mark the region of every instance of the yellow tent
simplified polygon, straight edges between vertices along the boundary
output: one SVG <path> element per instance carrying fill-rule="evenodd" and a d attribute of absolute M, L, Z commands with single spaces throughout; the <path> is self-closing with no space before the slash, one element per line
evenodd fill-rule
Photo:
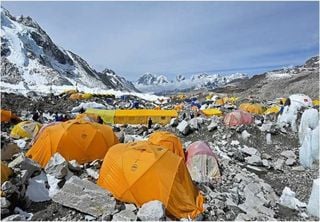
<path fill-rule="evenodd" d="M 276 114 L 280 111 L 280 107 L 278 106 L 273 106 L 269 108 L 263 113 L 266 115 L 272 114 Z"/>
<path fill-rule="evenodd" d="M 222 115 L 222 111 L 218 109 L 213 108 L 211 109 L 205 109 L 201 111 L 208 117 L 213 116 L 220 116 Z"/>
<path fill-rule="evenodd" d="M 319 106 L 319 100 L 314 100 L 312 101 L 313 105 L 314 106 Z"/>
<path fill-rule="evenodd" d="M 178 155 L 184 159 L 185 159 L 185 157 L 182 145 L 180 139 L 175 135 L 169 132 L 163 131 L 158 131 L 151 134 L 148 140 L 151 144 L 161 146 L 168 149 L 177 155 Z"/>
<path fill-rule="evenodd" d="M 93 97 L 93 95 L 89 93 L 85 93 L 81 95 L 82 99 L 89 99 Z"/>
<path fill-rule="evenodd" d="M 212 95 L 207 95 L 205 98 L 205 100 L 211 100 L 212 99 Z"/>
<path fill-rule="evenodd" d="M 94 115 L 100 116 L 105 124 L 114 124 L 114 122 L 115 110 L 109 110 L 93 109 L 87 109 L 85 113 L 92 114 L 96 114 Z"/>
<path fill-rule="evenodd" d="M 39 131 L 42 126 L 40 123 L 32 121 L 23 121 L 14 126 L 12 130 L 11 131 L 10 136 L 17 139 L 22 138 L 33 138 Z"/>
<path fill-rule="evenodd" d="M 222 99 L 217 99 L 215 102 L 216 105 L 220 105 L 221 106 L 225 104 L 223 103 L 225 103 L 223 99 L 221 98 Z"/>
<path fill-rule="evenodd" d="M 40 135 L 26 155 L 36 161 L 43 167 L 45 167 L 50 158 L 57 152 L 61 154 L 67 161 L 76 160 L 81 164 L 98 159 L 103 159 L 106 153 L 111 146 L 118 143 L 118 140 L 111 127 L 104 125 L 86 121 L 81 119 L 74 119 L 76 120 L 71 120 L 47 127 Z"/>
<path fill-rule="evenodd" d="M 239 109 L 250 113 L 261 114 L 263 113 L 264 109 L 262 106 L 263 105 L 258 104 L 244 103 L 242 103 L 239 107 Z"/>
<path fill-rule="evenodd" d="M 164 125 L 170 123 L 171 118 L 177 117 L 178 115 L 176 110 L 162 110 L 142 109 L 137 109 L 135 110 L 117 110 L 115 111 L 114 122 L 116 124 L 147 124 L 148 122 L 149 117 L 151 118 L 153 123 L 158 123 Z"/>
<path fill-rule="evenodd" d="M 83 99 L 82 94 L 83 93 L 75 93 L 71 94 L 69 98 L 72 100 L 79 100 Z"/>
<path fill-rule="evenodd" d="M 178 218 L 194 218 L 203 211 L 203 197 L 193 184 L 190 176 L 184 162 L 183 158 L 160 146 L 153 145 L 145 141 L 132 143 L 115 145 L 109 150 L 104 159 L 97 184 L 111 192 L 118 200 L 135 204 L 139 207 L 145 203 L 152 200 L 158 200 L 162 202 L 166 208 L 168 214 Z"/>
<path fill-rule="evenodd" d="M 2 162 L 1 163 L 1 184 L 9 179 L 10 176 L 12 175 L 13 171 L 6 165 Z"/>

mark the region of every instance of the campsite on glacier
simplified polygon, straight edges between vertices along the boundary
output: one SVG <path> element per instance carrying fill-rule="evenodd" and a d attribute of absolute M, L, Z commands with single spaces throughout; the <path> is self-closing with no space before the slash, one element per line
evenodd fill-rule
<path fill-rule="evenodd" d="M 258 221 L 280 220 L 300 221 L 319 220 L 319 52 L 311 53 L 299 62 L 289 66 L 285 63 L 251 73 L 247 70 L 211 71 L 191 72 L 187 70 L 177 72 L 151 71 L 146 70 L 133 77 L 109 68 L 98 69 L 82 55 L 57 44 L 40 23 L 28 16 L 15 16 L 9 10 L 21 2 L 1 5 L 1 219 L 5 221 L 55 221 L 187 221 L 191 220 L 202 221 Z M 168 10 L 163 2 L 153 6 L 151 2 L 141 3 L 121 3 L 132 13 L 130 7 L 154 7 Z M 195 13 L 203 3 L 210 12 L 213 2 L 201 3 L 194 2 Z M 119 3 L 101 2 L 96 4 L 105 7 L 114 7 Z M 260 10 L 265 10 L 263 3 L 253 3 Z M 238 60 L 230 55 L 229 65 Z M 174 6 L 186 10 L 182 2 Z M 222 1 L 230 9 L 234 6 Z M 319 27 L 313 27 L 318 36 Z M 65 2 L 56 3 L 60 8 Z M 281 9 L 276 2 L 273 7 Z M 49 7 L 46 2 L 40 7 Z M 72 4 L 91 4 L 73 2 Z"/>

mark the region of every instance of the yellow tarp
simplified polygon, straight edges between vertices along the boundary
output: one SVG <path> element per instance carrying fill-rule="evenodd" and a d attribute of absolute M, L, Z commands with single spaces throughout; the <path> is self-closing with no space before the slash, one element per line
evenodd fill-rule
<path fill-rule="evenodd" d="M 169 132 L 163 131 L 158 131 L 153 133 L 152 133 L 149 138 L 148 141 L 154 145 L 162 146 L 162 147 L 166 148 L 171 151 L 177 155 L 178 155 L 184 159 L 185 159 L 185 157 L 182 145 L 180 139 L 175 135 Z"/>
<path fill-rule="evenodd" d="M 168 214 L 178 218 L 194 218 L 198 215 L 203 212 L 203 197 L 193 183 L 184 162 L 183 158 L 160 146 L 153 145 L 146 141 L 124 144 L 119 144 L 111 147 L 104 159 L 97 184 L 111 192 L 118 200 L 135 204 L 139 207 L 145 203 L 152 200 L 158 200 L 162 202 L 166 208 Z"/>
<path fill-rule="evenodd" d="M 93 95 L 89 93 L 85 93 L 83 94 L 82 95 L 82 99 L 89 99 L 93 97 Z"/>
<path fill-rule="evenodd" d="M 10 136 L 17 139 L 22 138 L 33 138 L 39 131 L 42 126 L 40 123 L 32 121 L 23 121 L 14 126 L 12 130 L 11 131 Z"/>
<path fill-rule="evenodd" d="M 57 152 L 61 154 L 66 160 L 77 160 L 77 162 L 81 164 L 98 159 L 103 159 L 110 147 L 119 142 L 111 127 L 104 125 L 86 121 L 79 119 L 75 119 L 64 122 L 45 128 L 39 137 L 31 148 L 27 153 L 26 156 L 33 159 L 43 167 L 45 167 L 51 157 Z"/>
<path fill-rule="evenodd" d="M 9 179 L 10 176 L 12 175 L 13 171 L 6 165 L 2 162 L 1 163 L 1 184 Z"/>
<path fill-rule="evenodd" d="M 280 107 L 278 106 L 273 106 L 269 108 L 263 113 L 266 115 L 272 114 L 276 114 L 280 111 Z"/>
<path fill-rule="evenodd" d="M 314 100 L 312 101 L 313 105 L 314 106 L 319 106 L 319 100 Z"/>
<path fill-rule="evenodd" d="M 264 109 L 262 106 L 263 105 L 258 104 L 244 103 L 242 103 L 239 107 L 239 109 L 250 113 L 261 114 L 263 113 Z"/>
<path fill-rule="evenodd" d="M 87 109 L 85 113 L 94 114 L 100 116 L 105 124 L 114 124 L 114 122 L 115 110 L 109 110 L 93 109 Z"/>
<path fill-rule="evenodd" d="M 205 114 L 205 115 L 209 117 L 212 116 L 220 116 L 222 115 L 222 111 L 218 109 L 213 108 L 211 109 L 205 109 L 201 111 Z"/>
<path fill-rule="evenodd" d="M 133 110 L 117 110 L 115 111 L 114 122 L 116 124 L 147 124 L 148 122 L 149 117 L 151 118 L 153 123 L 158 123 L 164 125 L 170 123 L 171 118 L 177 117 L 178 115 L 177 111 L 175 110 L 162 110 L 142 109 L 137 109 Z"/>

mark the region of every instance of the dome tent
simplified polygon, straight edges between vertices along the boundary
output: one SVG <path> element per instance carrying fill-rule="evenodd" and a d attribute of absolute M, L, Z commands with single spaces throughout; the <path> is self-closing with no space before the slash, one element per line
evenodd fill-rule
<path fill-rule="evenodd" d="M 209 182 L 213 180 L 211 179 L 217 179 L 221 176 L 217 157 L 212 151 L 207 143 L 202 141 L 196 141 L 188 146 L 186 156 L 186 164 L 191 176 L 194 181 L 201 182 Z"/>
<path fill-rule="evenodd" d="M 265 109 L 261 106 L 263 105 L 258 104 L 244 103 L 242 103 L 239 107 L 239 109 L 250 113 L 257 114 L 262 114 L 264 110 Z"/>
<path fill-rule="evenodd" d="M 98 159 L 103 159 L 106 153 L 111 146 L 118 143 L 118 139 L 113 132 L 111 127 L 104 125 L 87 121 L 80 119 L 74 119 L 76 120 L 71 120 L 47 127 L 41 134 L 27 153 L 26 156 L 36 161 L 43 167 L 45 167 L 51 157 L 58 151 L 66 160 L 77 160 L 80 164 L 92 161 Z"/>
<path fill-rule="evenodd" d="M 154 145 L 162 146 L 163 147 L 168 149 L 177 155 L 185 159 L 183 148 L 181 142 L 179 138 L 173 134 L 169 132 L 163 131 L 159 131 L 152 133 L 149 138 L 148 141 Z"/>
<path fill-rule="evenodd" d="M 41 128 L 43 126 L 39 123 L 34 121 L 23 121 L 14 126 L 11 131 L 10 136 L 17 139 L 22 138 L 31 138 L 35 137 Z"/>
<path fill-rule="evenodd" d="M 253 122 L 253 118 L 251 114 L 243 111 L 241 110 L 238 110 L 234 111 L 225 115 L 224 120 L 224 124 L 227 126 L 232 127 L 242 125 L 242 124 L 245 125 L 251 124 Z"/>
<path fill-rule="evenodd" d="M 119 200 L 125 202 L 134 203 L 139 207 L 152 200 L 158 200 L 162 202 L 166 208 L 168 214 L 177 218 L 194 218 L 203 211 L 203 197 L 193 184 L 183 159 L 179 156 L 160 146 L 153 145 L 146 141 L 124 144 L 118 144 L 110 148 L 104 159 L 97 184 L 111 192 Z"/>

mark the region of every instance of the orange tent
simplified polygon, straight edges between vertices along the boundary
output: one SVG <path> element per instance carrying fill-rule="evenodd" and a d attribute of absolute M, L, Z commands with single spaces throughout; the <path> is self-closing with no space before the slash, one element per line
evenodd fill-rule
<path fill-rule="evenodd" d="M 166 208 L 168 214 L 177 218 L 194 218 L 198 215 L 203 212 L 203 197 L 198 190 L 193 184 L 183 159 L 179 156 L 160 146 L 153 145 L 146 141 L 124 144 L 118 144 L 110 148 L 104 159 L 97 184 L 111 192 L 119 200 L 136 204 L 139 207 L 145 203 L 152 200 L 158 200 L 162 202 Z"/>
<path fill-rule="evenodd" d="M 183 148 L 181 142 L 179 138 L 173 134 L 169 132 L 163 131 L 158 131 L 152 134 L 151 134 L 148 140 L 148 141 L 154 145 L 162 146 L 163 147 L 168 149 L 174 153 L 185 159 Z"/>
<path fill-rule="evenodd" d="M 263 109 L 262 105 L 258 104 L 244 103 L 239 106 L 239 109 L 250 113 L 258 114 L 262 114 L 264 111 L 264 107 Z"/>
<path fill-rule="evenodd" d="M 1 122 L 7 122 L 13 119 L 19 120 L 19 119 L 16 115 L 11 112 L 12 111 L 0 109 L 1 115 Z"/>
<path fill-rule="evenodd" d="M 43 167 L 45 167 L 51 157 L 58 151 L 66 160 L 76 160 L 81 164 L 92 161 L 96 159 L 103 159 L 109 148 L 119 141 L 113 132 L 111 127 L 104 125 L 79 119 L 64 122 L 45 128 L 30 150 L 27 152 L 26 156 L 33 159 Z"/>

